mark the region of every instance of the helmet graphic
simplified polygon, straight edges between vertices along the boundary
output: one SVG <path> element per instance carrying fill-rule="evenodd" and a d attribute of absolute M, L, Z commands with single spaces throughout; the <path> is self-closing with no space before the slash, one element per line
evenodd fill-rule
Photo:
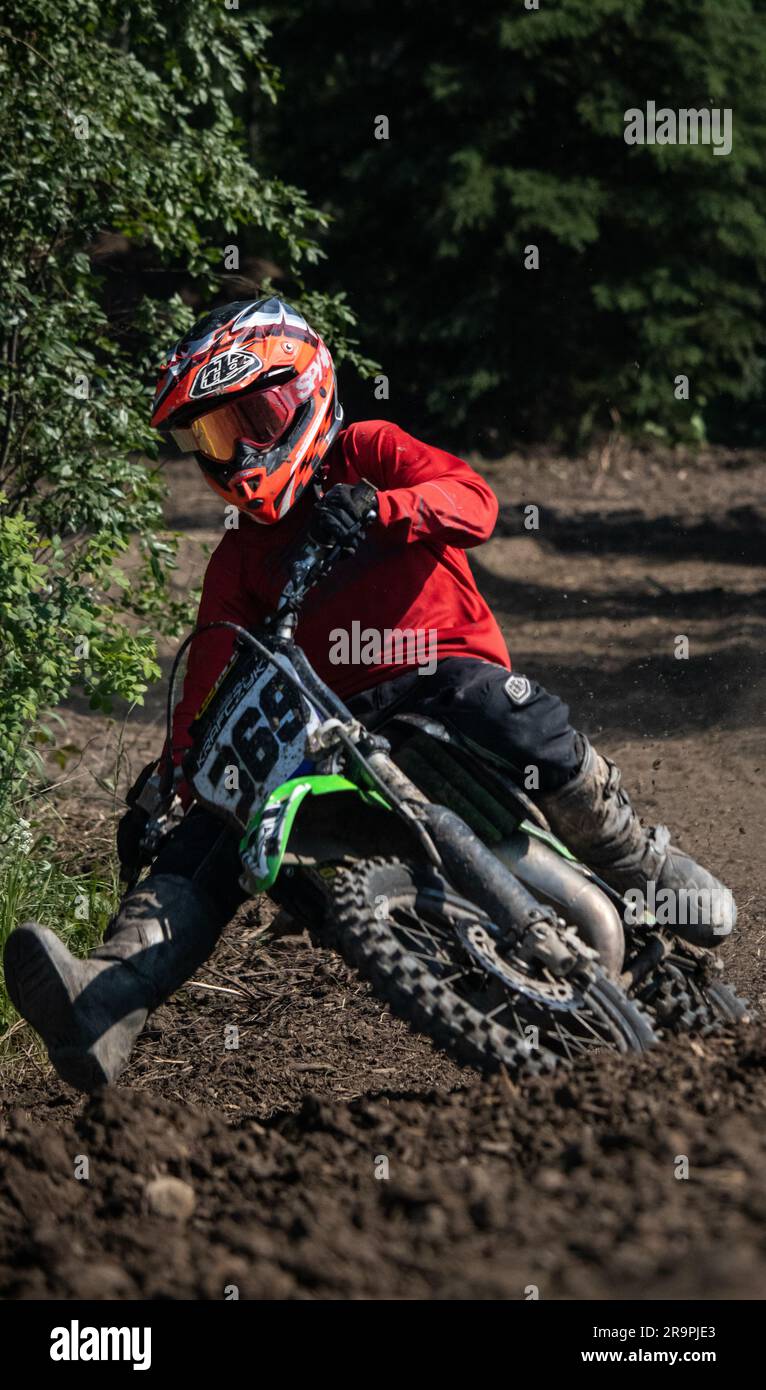
<path fill-rule="evenodd" d="M 299 312 L 275 297 L 227 304 L 203 317 L 175 347 L 161 370 L 152 413 L 151 425 L 170 435 L 183 452 L 194 452 L 207 481 L 216 492 L 262 524 L 271 524 L 285 516 L 307 486 L 343 423 L 332 359 L 324 343 Z"/>

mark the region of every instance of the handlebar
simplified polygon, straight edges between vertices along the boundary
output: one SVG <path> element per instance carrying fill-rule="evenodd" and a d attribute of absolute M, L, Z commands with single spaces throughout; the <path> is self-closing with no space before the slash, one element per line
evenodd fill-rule
<path fill-rule="evenodd" d="M 278 638 L 288 640 L 293 636 L 298 620 L 298 613 L 308 591 L 329 571 L 348 548 L 348 537 L 345 543 L 324 543 L 310 535 L 291 567 L 290 576 L 282 592 L 277 609 L 271 620 Z M 368 491 L 368 508 L 372 510 L 378 490 L 364 479 L 362 484 Z M 370 518 L 369 514 L 360 521 L 353 535 L 362 530 Z"/>

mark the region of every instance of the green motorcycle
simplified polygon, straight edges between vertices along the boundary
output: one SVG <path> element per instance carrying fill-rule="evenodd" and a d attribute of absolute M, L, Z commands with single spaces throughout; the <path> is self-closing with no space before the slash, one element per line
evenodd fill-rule
<path fill-rule="evenodd" d="M 542 815 L 499 760 L 440 723 L 415 715 L 398 715 L 372 735 L 316 674 L 294 636 L 303 599 L 341 557 L 341 548 L 309 540 L 296 560 L 275 618 L 257 635 L 226 622 L 238 635 L 234 654 L 192 725 L 194 744 L 183 765 L 198 801 L 239 832 L 243 887 L 251 894 L 267 893 L 356 969 L 392 1010 L 459 1060 L 488 1071 L 504 1065 L 515 1074 L 543 1073 L 595 1050 L 639 1051 L 652 1046 L 665 1031 L 705 1031 L 746 1018 L 746 1006 L 721 980 L 715 956 L 678 940 L 647 915 L 629 926 L 622 899 L 553 837 Z M 193 633 L 177 656 L 167 701 L 170 725 L 178 663 Z"/>

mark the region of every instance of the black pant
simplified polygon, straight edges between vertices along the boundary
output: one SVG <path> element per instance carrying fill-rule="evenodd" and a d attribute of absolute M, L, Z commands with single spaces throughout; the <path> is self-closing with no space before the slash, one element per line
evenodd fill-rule
<path fill-rule="evenodd" d="M 558 790 L 576 772 L 580 759 L 576 732 L 569 723 L 569 707 L 534 681 L 490 663 L 472 658 L 449 658 L 441 662 L 431 676 L 410 672 L 374 687 L 346 701 L 349 708 L 360 721 L 373 730 L 394 713 L 421 713 L 449 725 L 474 743 L 503 758 L 523 786 L 528 768 L 537 769 L 537 790 L 543 794 Z"/>
<path fill-rule="evenodd" d="M 373 730 L 394 712 L 423 713 L 450 725 L 477 744 L 504 758 L 523 786 L 528 768 L 537 767 L 540 793 L 554 792 L 575 774 L 580 760 L 576 731 L 570 726 L 568 706 L 535 682 L 487 662 L 465 658 L 450 658 L 440 663 L 433 674 L 406 673 L 349 699 L 346 704 L 357 719 Z M 241 871 L 238 850 L 239 835 L 224 825 L 212 812 L 195 806 L 160 850 L 151 874 L 174 873 L 189 878 L 229 919 L 246 897 L 238 882 Z"/>

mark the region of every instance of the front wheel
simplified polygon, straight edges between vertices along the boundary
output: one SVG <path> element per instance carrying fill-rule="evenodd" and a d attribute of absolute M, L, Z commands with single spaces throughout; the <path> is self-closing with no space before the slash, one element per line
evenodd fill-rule
<path fill-rule="evenodd" d="M 326 903 L 325 928 L 329 941 L 352 967 L 371 982 L 376 993 L 419 1031 L 425 1033 L 458 1060 L 489 1072 L 503 1065 L 516 1074 L 537 1074 L 555 1069 L 556 1063 L 599 1050 L 623 1052 L 644 1050 L 656 1040 L 647 1014 L 586 957 L 575 974 L 562 978 L 501 948 L 485 913 L 453 892 L 443 878 L 430 867 L 383 859 L 325 866 L 318 872 Z"/>

